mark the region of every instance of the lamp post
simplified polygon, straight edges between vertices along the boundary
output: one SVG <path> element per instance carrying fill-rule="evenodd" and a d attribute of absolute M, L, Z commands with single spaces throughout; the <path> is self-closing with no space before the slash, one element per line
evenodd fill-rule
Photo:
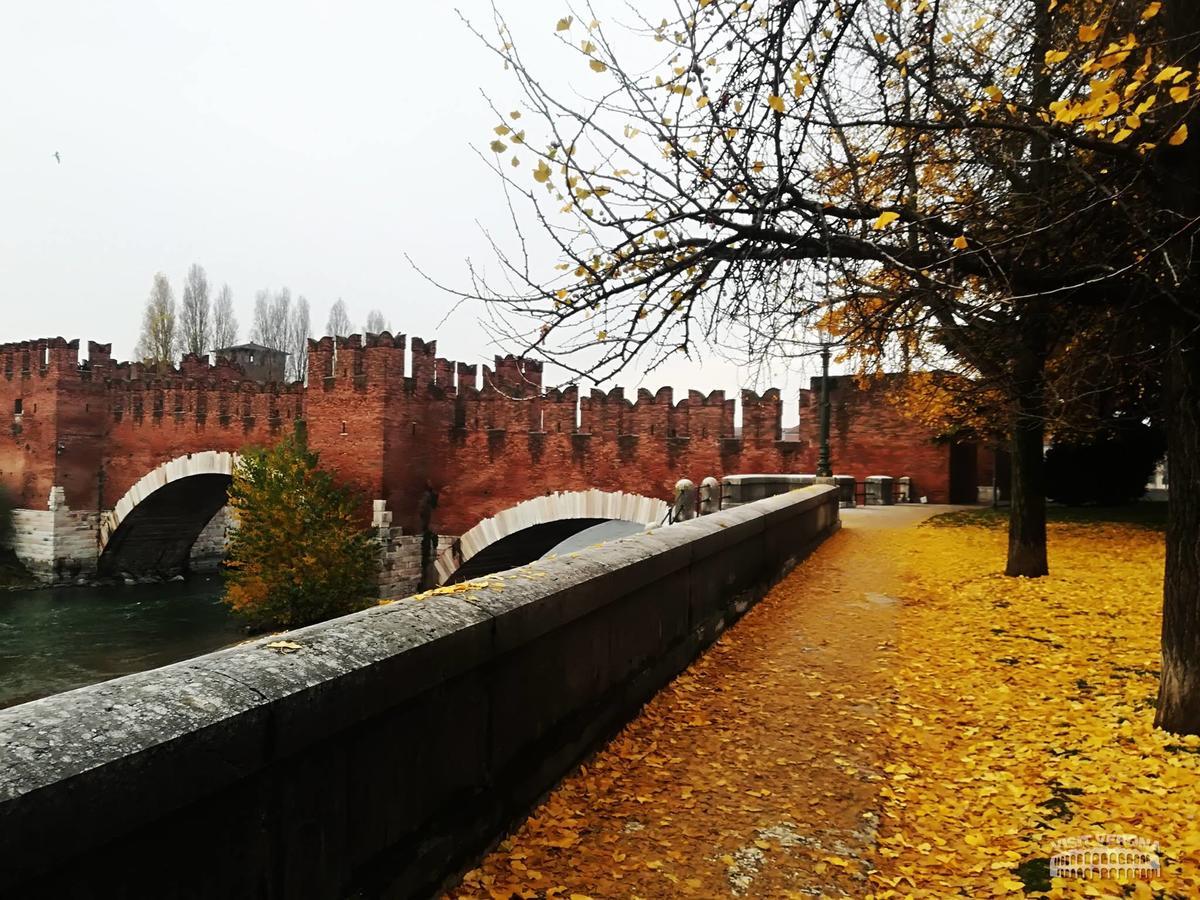
<path fill-rule="evenodd" d="M 830 425 L 829 374 L 830 348 L 828 342 L 822 341 L 821 346 L 822 374 L 820 397 L 820 444 L 816 472 L 817 478 L 832 478 L 832 472 L 829 441 Z"/>

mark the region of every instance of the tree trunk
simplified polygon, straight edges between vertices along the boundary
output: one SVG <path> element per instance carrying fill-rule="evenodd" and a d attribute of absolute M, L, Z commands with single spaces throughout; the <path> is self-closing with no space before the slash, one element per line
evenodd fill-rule
<path fill-rule="evenodd" d="M 1165 412 L 1168 439 L 1169 499 L 1164 580 L 1161 676 L 1155 725 L 1175 734 L 1200 734 L 1200 335 L 1195 314 L 1200 311 L 1200 259 L 1195 252 L 1194 236 L 1188 236 L 1174 252 L 1178 271 L 1186 271 L 1186 281 L 1177 288 L 1177 295 L 1186 301 L 1190 315 L 1166 308 L 1175 317 L 1168 354 Z M 1182 145 L 1167 147 L 1162 154 L 1162 205 L 1188 219 L 1200 215 L 1200 112 L 1194 106 L 1187 117 L 1191 136 Z M 1193 0 L 1173 0 L 1165 5 L 1167 32 L 1184 52 L 1179 55 L 1193 71 L 1200 65 L 1200 56 L 1192 36 L 1200 29 L 1200 5 Z"/>
<path fill-rule="evenodd" d="M 1043 312 L 1033 301 L 1023 310 L 1018 323 L 1019 339 L 1012 364 L 1012 386 L 1015 411 L 1011 439 L 1011 495 L 1008 556 L 1005 572 L 1007 576 L 1041 577 L 1048 574 L 1046 543 L 1046 515 L 1044 469 L 1045 409 L 1045 324 Z"/>
<path fill-rule="evenodd" d="M 1167 403 L 1169 494 L 1162 634 L 1162 672 L 1155 725 L 1178 734 L 1200 734 L 1200 491 L 1200 337 L 1194 329 L 1174 328 L 1169 356 Z"/>
<path fill-rule="evenodd" d="M 1021 398 L 1018 402 L 1019 411 L 1012 433 L 1010 508 L 1008 553 L 1005 575 L 1012 576 L 1039 577 L 1048 574 L 1046 543 L 1046 513 L 1044 475 L 1044 423 L 1039 396 L 1036 401 L 1036 409 L 1030 409 L 1032 398 Z"/>

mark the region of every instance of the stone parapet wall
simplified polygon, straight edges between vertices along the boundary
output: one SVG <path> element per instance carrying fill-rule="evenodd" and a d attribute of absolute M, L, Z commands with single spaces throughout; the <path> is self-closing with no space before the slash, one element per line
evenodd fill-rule
<path fill-rule="evenodd" d="M 91 897 L 224 898 L 426 897 L 517 819 L 576 762 L 619 727 L 746 610 L 765 589 L 839 526 L 837 495 L 830 487 L 811 487 L 488 577 L 488 585 L 401 601 L 296 631 L 0 711 L 0 896 L 35 898 Z"/>

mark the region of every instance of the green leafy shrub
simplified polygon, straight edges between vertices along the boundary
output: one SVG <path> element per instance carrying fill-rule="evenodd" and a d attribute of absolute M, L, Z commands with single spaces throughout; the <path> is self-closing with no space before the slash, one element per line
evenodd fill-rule
<path fill-rule="evenodd" d="M 318 455 L 308 449 L 301 431 L 268 448 L 244 451 L 235 469 L 228 500 L 238 522 L 229 542 L 225 601 L 255 629 L 298 627 L 370 606 L 376 583 L 378 548 L 370 532 L 360 525 L 358 499 L 347 489 L 337 486 L 329 473 L 319 467 Z"/>

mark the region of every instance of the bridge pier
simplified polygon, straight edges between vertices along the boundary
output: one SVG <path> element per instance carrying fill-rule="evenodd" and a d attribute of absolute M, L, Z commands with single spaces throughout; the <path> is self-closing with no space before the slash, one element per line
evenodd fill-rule
<path fill-rule="evenodd" d="M 8 546 L 38 581 L 47 584 L 68 584 L 95 577 L 97 561 L 97 542 L 100 514 L 95 511 L 72 511 L 66 503 L 64 487 L 54 485 L 49 494 L 46 509 L 13 509 L 13 532 Z"/>
<path fill-rule="evenodd" d="M 226 547 L 231 530 L 236 527 L 236 522 L 228 506 L 223 506 L 211 519 L 201 532 L 192 547 L 188 562 L 188 569 L 192 572 L 214 572 L 218 570 L 226 555 Z"/>
<path fill-rule="evenodd" d="M 376 499 L 373 504 L 372 526 L 375 530 L 380 547 L 378 587 L 378 599 L 395 599 L 410 596 L 422 588 L 423 573 L 422 546 L 423 538 L 420 534 L 405 535 L 401 527 L 392 525 L 392 513 L 386 509 L 386 501 Z M 435 557 L 451 547 L 458 538 L 451 535 L 438 535 Z"/>

